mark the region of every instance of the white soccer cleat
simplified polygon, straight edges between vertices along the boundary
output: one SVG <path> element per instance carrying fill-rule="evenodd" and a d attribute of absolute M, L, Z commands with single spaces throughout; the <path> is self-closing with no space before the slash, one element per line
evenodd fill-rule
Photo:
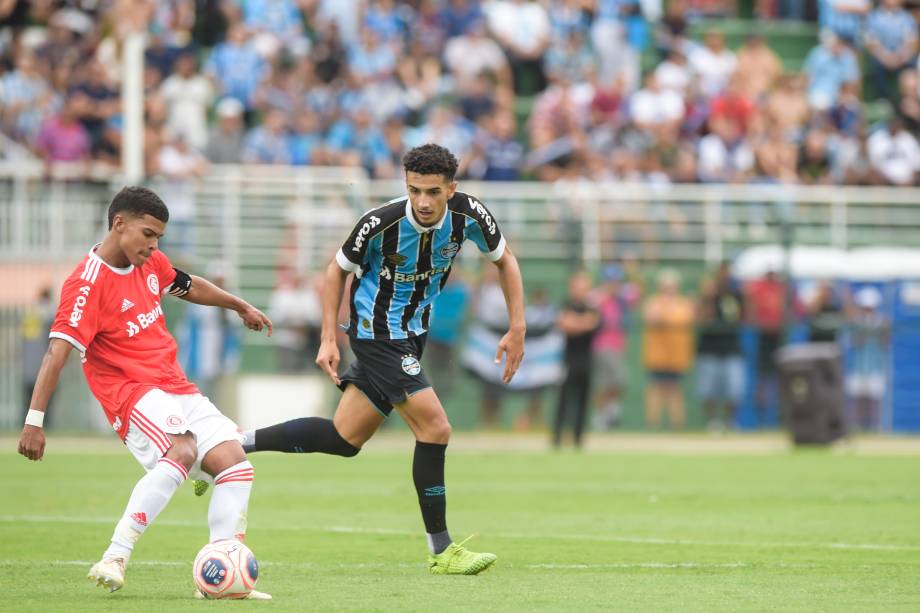
<path fill-rule="evenodd" d="M 252 590 L 249 594 L 241 599 L 256 600 L 271 600 L 274 598 L 269 594 L 255 590 Z M 196 589 L 194 595 L 195 599 L 202 600 L 207 598 L 204 595 L 200 590 Z"/>
<path fill-rule="evenodd" d="M 92 567 L 88 573 L 87 578 L 95 582 L 97 586 L 106 588 L 109 592 L 113 592 L 123 588 L 125 581 L 125 572 L 126 562 L 124 558 L 104 558 Z"/>

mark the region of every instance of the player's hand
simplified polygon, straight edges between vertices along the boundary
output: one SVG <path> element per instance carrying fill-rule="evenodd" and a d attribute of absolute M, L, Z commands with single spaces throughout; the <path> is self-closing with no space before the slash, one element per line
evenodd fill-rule
<path fill-rule="evenodd" d="M 271 320 L 263 313 L 258 309 L 248 304 L 246 308 L 238 313 L 247 328 L 257 331 L 261 331 L 267 326 L 269 338 L 272 334 L 273 326 Z"/>
<path fill-rule="evenodd" d="M 337 344 L 333 341 L 322 341 L 315 363 L 337 386 L 340 385 L 340 380 L 337 374 L 337 370 L 340 360 L 340 353 Z"/>
<path fill-rule="evenodd" d="M 499 364 L 504 353 L 506 362 L 502 377 L 502 381 L 506 384 L 510 382 L 517 371 L 524 356 L 524 331 L 510 330 L 503 337 L 499 343 L 497 352 L 495 358 L 495 363 Z"/>
<path fill-rule="evenodd" d="M 43 429 L 39 427 L 30 425 L 25 425 L 20 438 L 18 448 L 18 452 L 29 460 L 38 461 L 42 459 L 45 448 L 45 437 Z"/>

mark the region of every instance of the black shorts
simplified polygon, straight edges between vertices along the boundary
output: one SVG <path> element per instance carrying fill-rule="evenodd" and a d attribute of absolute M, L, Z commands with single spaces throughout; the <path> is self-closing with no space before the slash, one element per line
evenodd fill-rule
<path fill-rule="evenodd" d="M 356 359 L 340 377 L 340 388 L 344 391 L 349 383 L 355 385 L 370 401 L 379 412 L 386 416 L 392 411 L 393 405 L 405 401 L 409 396 L 432 386 L 422 370 L 420 362 L 427 337 L 424 335 L 401 340 L 367 340 L 350 337 L 350 345 Z"/>

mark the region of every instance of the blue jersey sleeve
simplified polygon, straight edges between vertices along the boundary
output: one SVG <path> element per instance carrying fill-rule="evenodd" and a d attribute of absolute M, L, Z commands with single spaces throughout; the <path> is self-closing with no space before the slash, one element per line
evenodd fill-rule
<path fill-rule="evenodd" d="M 336 261 L 342 269 L 360 275 L 367 258 L 370 239 L 383 229 L 381 219 L 374 209 L 361 217 L 336 255 Z"/>
<path fill-rule="evenodd" d="M 494 218 L 481 202 L 468 195 L 468 201 L 464 206 L 464 213 L 467 219 L 465 236 L 474 242 L 482 253 L 491 261 L 496 261 L 502 257 L 505 249 L 505 240 Z"/>

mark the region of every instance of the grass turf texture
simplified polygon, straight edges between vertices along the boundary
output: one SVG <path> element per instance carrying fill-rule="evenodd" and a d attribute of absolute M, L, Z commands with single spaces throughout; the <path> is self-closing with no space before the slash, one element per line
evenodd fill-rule
<path fill-rule="evenodd" d="M 186 484 L 139 543 L 122 592 L 107 594 L 84 579 L 89 566 L 99 558 L 141 469 L 125 450 L 89 439 L 86 452 L 57 450 L 51 437 L 45 461 L 32 465 L 10 451 L 16 446 L 7 438 L 0 459 L 4 503 L 0 512 L 0 607 L 5 611 L 173 611 L 225 607 L 280 611 L 377 610 L 647 610 L 651 611 L 920 610 L 920 483 L 916 456 L 874 456 L 823 451 L 748 453 L 589 452 L 581 453 L 467 451 L 457 442 L 448 457 L 448 519 L 455 540 L 477 531 L 470 548 L 498 553 L 497 567 L 479 577 L 432 577 L 425 567 L 426 548 L 411 478 L 411 444 L 373 448 L 351 460 L 315 455 L 258 454 L 251 456 L 256 470 L 247 541 L 263 565 L 258 588 L 274 594 L 273 603 L 192 601 L 191 562 L 206 538 L 207 499 L 196 499 Z"/>

